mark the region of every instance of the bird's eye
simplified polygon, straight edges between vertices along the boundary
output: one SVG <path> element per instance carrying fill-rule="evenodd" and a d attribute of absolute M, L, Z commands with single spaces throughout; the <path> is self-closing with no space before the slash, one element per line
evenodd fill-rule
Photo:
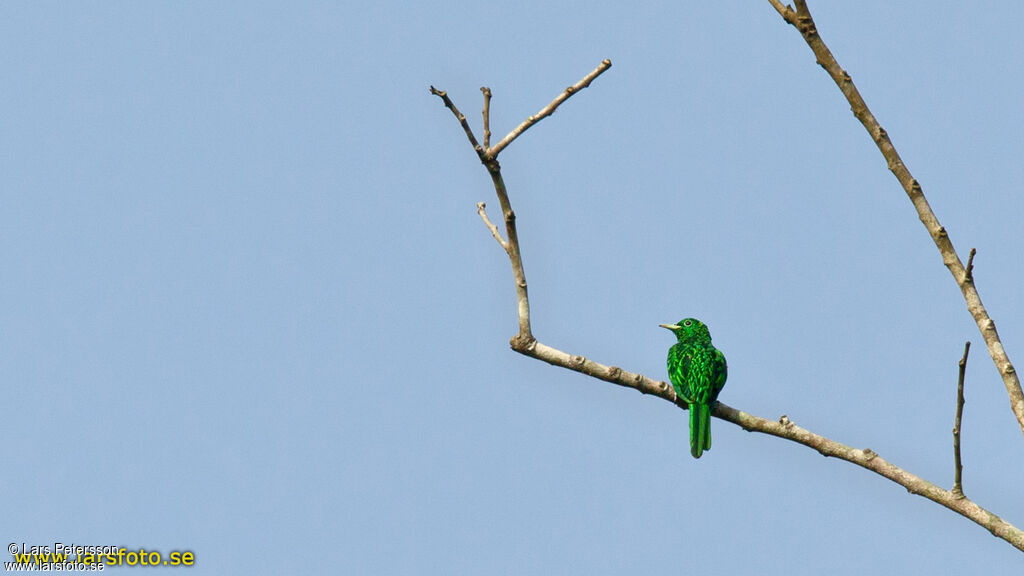
<path fill-rule="evenodd" d="M 684 322 L 684 326 L 689 326 L 693 323 L 689 320 L 688 320 Z"/>

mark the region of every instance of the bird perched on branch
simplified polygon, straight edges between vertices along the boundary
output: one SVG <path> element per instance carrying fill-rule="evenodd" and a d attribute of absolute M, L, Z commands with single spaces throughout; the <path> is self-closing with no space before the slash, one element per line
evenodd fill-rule
<path fill-rule="evenodd" d="M 689 404 L 690 447 L 693 458 L 700 458 L 703 452 L 711 449 L 710 411 L 727 379 L 727 364 L 724 355 L 712 345 L 710 333 L 706 325 L 696 319 L 686 318 L 675 324 L 660 324 L 661 327 L 671 330 L 679 341 L 669 349 L 667 363 L 669 377 L 677 395 Z"/>

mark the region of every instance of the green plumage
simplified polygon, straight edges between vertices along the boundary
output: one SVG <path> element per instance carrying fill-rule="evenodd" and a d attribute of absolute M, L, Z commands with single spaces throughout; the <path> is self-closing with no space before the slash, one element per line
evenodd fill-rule
<path fill-rule="evenodd" d="M 669 349 L 667 361 L 669 377 L 677 395 L 689 404 L 690 447 L 693 458 L 700 458 L 703 452 L 711 449 L 710 410 L 727 380 L 727 365 L 724 355 L 712 345 L 710 332 L 705 324 L 693 318 L 687 318 L 676 324 L 661 324 L 676 335 L 678 342 Z"/>

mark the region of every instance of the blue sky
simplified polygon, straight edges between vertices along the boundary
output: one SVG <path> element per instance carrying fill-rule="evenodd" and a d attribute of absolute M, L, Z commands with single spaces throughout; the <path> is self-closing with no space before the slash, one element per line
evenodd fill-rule
<path fill-rule="evenodd" d="M 317 573 L 376 574 L 677 574 L 681 573 L 856 574 L 880 564 L 893 573 L 1003 573 L 1021 566 L 1021 554 L 980 527 L 869 472 L 790 443 L 713 421 L 714 449 L 697 462 L 688 455 L 686 414 L 670 404 L 517 355 L 507 347 L 517 323 L 508 261 L 474 213 L 478 200 L 497 208 L 490 183 L 457 124 L 427 86 L 446 89 L 480 134 L 480 85 L 491 86 L 495 140 L 608 57 L 613 69 L 506 150 L 500 158 L 517 215 L 537 337 L 548 345 L 661 379 L 671 335 L 656 325 L 693 315 L 705 321 L 731 365 L 723 402 L 768 419 L 782 416 L 840 442 L 866 448 L 945 488 L 953 482 L 951 437 L 957 361 L 971 339 L 963 442 L 965 493 L 1018 527 L 1024 525 L 1022 439 L 1000 381 L 957 289 L 911 206 L 847 104 L 799 36 L 765 3 L 478 3 L 5 2 L 0 20 L 0 263 L 0 359 L 5 405 L 0 431 L 9 448 L 0 486 L 7 499 L 0 524 L 5 543 L 113 545 L 196 554 L 195 574 Z M 1021 239 L 1024 56 L 1019 3 L 811 3 L 819 30 L 891 136 L 962 256 L 976 246 L 976 284 L 1013 360 L 1024 363 Z"/>

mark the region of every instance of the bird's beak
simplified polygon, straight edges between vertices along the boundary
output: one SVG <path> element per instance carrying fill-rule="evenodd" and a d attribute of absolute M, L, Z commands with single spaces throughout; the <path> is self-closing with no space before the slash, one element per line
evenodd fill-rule
<path fill-rule="evenodd" d="M 671 324 L 659 324 L 659 326 L 670 330 L 676 330 L 680 328 L 680 326 Z"/>

